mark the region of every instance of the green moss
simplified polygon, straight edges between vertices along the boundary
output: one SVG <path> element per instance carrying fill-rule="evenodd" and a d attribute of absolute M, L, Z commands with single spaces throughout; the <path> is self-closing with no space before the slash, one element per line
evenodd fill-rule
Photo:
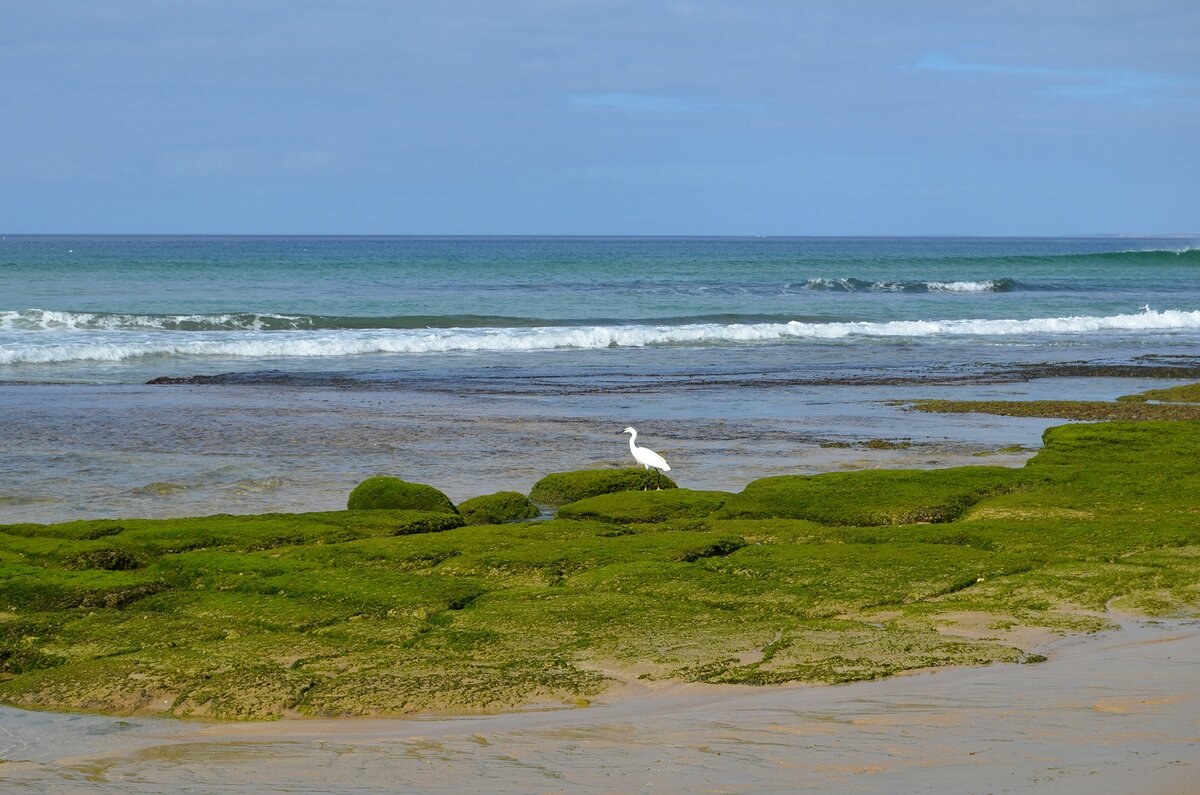
<path fill-rule="evenodd" d="M 114 529 L 109 523 L 87 521 L 50 525 L 0 525 L 0 547 L 21 552 L 25 557 L 67 566 L 78 566 L 80 554 L 99 549 L 122 549 L 145 563 L 159 556 L 192 550 L 227 547 L 249 552 L 290 545 L 336 543 L 367 537 L 436 532 L 463 525 L 461 517 L 451 514 L 421 511 L 376 509 L 369 511 L 343 511 L 296 514 L 226 515 L 164 520 L 125 520 Z M 96 542 L 97 529 L 103 530 Z"/>
<path fill-rule="evenodd" d="M 972 454 L 976 457 L 986 457 L 996 455 L 1027 453 L 1031 453 L 1035 451 L 1020 444 L 1013 444 L 991 450 L 982 451 Z"/>
<path fill-rule="evenodd" d="M 873 438 L 862 442 L 852 443 L 841 441 L 832 441 L 822 442 L 819 447 L 829 449 L 847 449 L 855 447 L 873 450 L 894 450 L 911 448 L 913 444 L 911 440 L 904 439 L 900 440 L 891 440 L 879 438 Z"/>
<path fill-rule="evenodd" d="M 1024 626 L 1079 633 L 1108 626 L 1100 613 L 1108 604 L 1152 615 L 1200 615 L 1200 536 L 1195 497 L 1200 491 L 1200 422 L 1140 422 L 1068 425 L 1046 431 L 1043 449 L 1021 469 L 884 470 L 758 480 L 739 495 L 681 490 L 617 492 L 580 499 L 549 521 L 468 526 L 454 513 L 379 510 L 0 526 L 0 701 L 21 706 L 123 712 L 148 711 L 231 719 L 308 715 L 353 715 L 503 708 L 550 701 L 572 704 L 604 690 L 609 672 L 720 683 L 834 682 L 877 677 L 917 667 L 1036 659 L 1004 639 Z M 980 615 L 990 637 L 956 635 L 955 614 Z"/>
<path fill-rule="evenodd" d="M 913 446 L 911 440 L 893 440 L 873 438 L 863 443 L 862 446 L 867 449 L 878 450 L 888 450 L 907 449 Z"/>
<path fill-rule="evenodd" d="M 63 664 L 66 660 L 59 656 L 45 652 L 45 645 L 54 640 L 60 630 L 53 621 L 41 616 L 31 615 L 23 618 L 10 618 L 6 620 L 0 620 L 0 673 L 19 674 Z"/>
<path fill-rule="evenodd" d="M 1137 394 L 1118 397 L 1117 401 L 1144 403 L 1148 401 L 1155 401 L 1167 403 L 1200 403 L 1200 383 L 1196 383 L 1167 388 L 1150 390 Z"/>
<path fill-rule="evenodd" d="M 976 413 L 1006 416 L 1057 418 L 1077 420 L 1179 420 L 1200 419 L 1200 405 L 1179 404 L 1175 405 L 1126 402 L 1078 401 L 1061 400 L 1003 401 L 976 401 L 920 400 L 908 405 L 909 410 L 936 413 Z"/>
<path fill-rule="evenodd" d="M 165 587 L 156 577 L 140 573 L 97 571 L 71 571 L 45 568 L 23 564 L 0 563 L 0 610 L 19 611 L 35 611 L 58 610 L 76 607 L 121 607 L 158 591 Z"/>
<path fill-rule="evenodd" d="M 988 495 L 1013 490 L 1021 483 L 1022 475 L 1018 470 L 990 467 L 964 467 L 944 470 L 876 470 L 808 476 L 780 476 L 753 481 L 739 494 L 732 497 L 716 515 L 722 518 L 782 518 L 805 519 L 831 525 L 851 525 L 862 526 L 952 521 L 973 504 Z"/>
<path fill-rule="evenodd" d="M 980 665 L 998 662 L 1019 662 L 1023 656 L 1019 649 L 991 643 L 948 639 L 932 629 L 910 626 L 894 622 L 878 625 L 846 620 L 828 619 L 812 622 L 796 633 L 780 633 L 761 649 L 761 659 L 746 663 L 730 658 L 705 665 L 685 668 L 676 673 L 680 678 L 704 682 L 767 685 L 798 681 L 830 683 L 875 679 L 905 670 L 950 665 Z"/>
<path fill-rule="evenodd" d="M 76 569 L 100 569 L 112 571 L 125 571 L 138 568 L 140 564 L 134 556 L 126 550 L 107 547 L 102 547 L 79 552 L 71 556 L 64 561 L 66 567 Z"/>
<path fill-rule="evenodd" d="M 363 481 L 352 491 L 348 500 L 348 509 L 355 510 L 394 509 L 423 511 L 441 513 L 458 513 L 457 509 L 445 494 L 428 485 L 407 482 L 398 478 L 385 476 L 375 476 Z"/>
<path fill-rule="evenodd" d="M 657 523 L 676 518 L 705 518 L 723 506 L 732 495 L 726 492 L 710 491 L 696 491 L 685 489 L 670 489 L 658 491 L 626 491 L 592 497 L 562 506 L 556 514 L 562 518 L 587 519 L 623 524 L 634 523 Z"/>
<path fill-rule="evenodd" d="M 56 667 L 64 663 L 64 658 L 45 653 L 35 648 L 24 646 L 14 646 L 0 645 L 0 673 L 21 674 L 36 670 Z"/>
<path fill-rule="evenodd" d="M 517 492 L 502 491 L 493 494 L 476 497 L 459 504 L 458 510 L 467 525 L 496 524 L 538 517 L 541 511 L 525 496 Z"/>
<path fill-rule="evenodd" d="M 640 468 L 586 470 L 552 473 L 539 480 L 531 490 L 530 497 L 534 502 L 551 506 L 559 506 L 596 496 L 618 492 L 676 488 L 676 484 L 667 476 Z"/>

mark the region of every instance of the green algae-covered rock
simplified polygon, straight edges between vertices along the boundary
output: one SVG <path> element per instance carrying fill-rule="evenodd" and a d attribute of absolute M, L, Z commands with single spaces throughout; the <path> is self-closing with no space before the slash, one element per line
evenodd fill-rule
<path fill-rule="evenodd" d="M 561 507 L 556 514 L 561 518 L 607 521 L 620 524 L 639 523 L 656 523 L 679 518 L 703 518 L 720 509 L 733 495 L 726 492 L 712 491 L 697 491 L 676 488 L 658 491 L 625 491 L 591 497 Z"/>
<path fill-rule="evenodd" d="M 78 552 L 65 561 L 65 568 L 74 569 L 99 569 L 111 571 L 126 571 L 135 569 L 139 567 L 139 561 L 131 554 L 125 550 L 112 548 L 101 547 Z"/>
<path fill-rule="evenodd" d="M 753 481 L 739 494 L 732 497 L 715 515 L 720 518 L 777 518 L 804 519 L 828 525 L 871 526 L 953 521 L 980 499 L 1017 488 L 1024 477 L 1020 470 L 998 467 L 961 467 L 935 470 L 874 470 L 806 476 L 777 476 Z"/>
<path fill-rule="evenodd" d="M 545 476 L 533 486 L 529 497 L 535 502 L 550 505 L 563 505 L 587 498 L 617 492 L 660 488 L 673 490 L 677 486 L 669 477 L 640 468 L 625 468 L 621 469 L 582 470 L 554 473 Z"/>
<path fill-rule="evenodd" d="M 466 500 L 457 507 L 467 525 L 479 525 L 496 524 L 524 519 L 534 518 L 540 515 L 540 510 L 525 496 L 517 492 L 503 491 L 492 494 L 485 495 Z"/>
<path fill-rule="evenodd" d="M 1046 431 L 1044 449 L 1022 470 L 984 468 L 773 479 L 728 498 L 724 507 L 813 515 L 824 523 L 785 518 L 680 518 L 634 525 L 562 518 L 521 524 L 462 527 L 448 533 L 418 532 L 463 524 L 459 514 L 393 510 L 79 521 L 55 525 L 0 525 L 0 703 L 42 709 L 168 714 L 223 719 L 405 714 L 580 703 L 613 684 L 599 671 L 635 667 L 653 679 L 760 685 L 869 679 L 919 667 L 1036 660 L 1015 646 L 1024 627 L 1083 633 L 1106 628 L 1105 605 L 1156 615 L 1200 616 L 1200 539 L 1195 495 L 1200 492 L 1200 421 L 1070 425 Z M 640 520 L 659 507 L 703 511 L 703 492 L 615 493 L 606 501 Z M 847 527 L 833 522 L 887 518 L 918 510 L 945 510 L 997 488 L 951 523 Z M 963 615 L 979 615 L 989 626 L 987 639 L 960 625 Z"/>
<path fill-rule="evenodd" d="M 1200 403 L 1200 383 L 1194 383 L 1174 387 L 1151 390 L 1136 394 L 1118 397 L 1117 401 L 1144 403 L 1150 401 L 1154 401 L 1174 403 Z"/>
<path fill-rule="evenodd" d="M 360 483 L 350 494 L 347 507 L 352 510 L 375 509 L 403 509 L 456 514 L 458 512 L 451 500 L 439 490 L 424 484 L 411 483 L 395 477 L 375 476 Z"/>
<path fill-rule="evenodd" d="M 52 569 L 20 563 L 0 561 L 0 610 L 41 612 L 78 608 L 97 608 L 118 609 L 161 590 L 166 586 L 160 579 L 142 572 L 91 570 L 83 571 Z"/>
<path fill-rule="evenodd" d="M 49 655 L 34 649 L 8 645 L 0 645 L 0 672 L 12 674 L 20 674 L 41 669 L 52 668 L 64 663 L 65 659 L 55 655 Z"/>
<path fill-rule="evenodd" d="M 435 511 L 395 510 L 378 510 L 387 518 L 371 529 L 382 531 L 386 530 L 391 536 L 409 535 L 427 533 L 435 533 L 464 526 L 464 522 L 462 516 Z M 360 526 L 365 532 L 368 528 Z"/>

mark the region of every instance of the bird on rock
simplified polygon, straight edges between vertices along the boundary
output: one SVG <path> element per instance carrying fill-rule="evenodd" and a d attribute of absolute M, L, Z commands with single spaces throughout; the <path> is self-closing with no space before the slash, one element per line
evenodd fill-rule
<path fill-rule="evenodd" d="M 661 473 L 670 471 L 671 467 L 667 463 L 663 457 L 656 452 L 648 448 L 634 445 L 638 434 L 634 427 L 626 427 L 623 432 L 630 434 L 629 445 L 631 453 L 637 462 L 647 470 L 654 469 L 659 478 L 659 487 L 661 491 Z"/>

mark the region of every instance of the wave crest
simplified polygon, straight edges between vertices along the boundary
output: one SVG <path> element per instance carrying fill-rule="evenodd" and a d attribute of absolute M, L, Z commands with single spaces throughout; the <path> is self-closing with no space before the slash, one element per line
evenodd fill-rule
<path fill-rule="evenodd" d="M 374 329 L 411 329 L 431 327 L 459 327 L 528 326 L 544 325 L 546 321 L 527 318 L 477 315 L 366 317 L 313 315 L 294 315 L 252 312 L 204 314 L 140 314 L 33 309 L 0 311 L 0 330 L 13 331 L 175 331 L 192 332 L 215 331 L 284 331 Z"/>
<path fill-rule="evenodd" d="M 798 287 L 811 290 L 841 292 L 894 292 L 909 293 L 954 292 L 974 293 L 983 292 L 1008 292 L 1025 288 L 1013 278 L 1005 278 L 969 281 L 870 281 L 854 278 L 814 278 L 801 283 L 788 285 L 792 288 Z"/>
<path fill-rule="evenodd" d="M 693 346 L 855 338 L 918 338 L 1031 335 L 1074 335 L 1113 331 L 1139 331 L 1162 332 L 1200 330 L 1200 311 L 1153 310 L 1148 307 L 1139 313 L 1104 316 L 1084 316 L 1024 319 L 980 319 L 866 322 L 705 323 L 678 325 L 633 325 L 562 327 L 513 327 L 323 331 L 299 331 L 287 334 L 263 334 L 247 331 L 236 335 L 225 332 L 203 338 L 157 335 L 130 340 L 116 334 L 105 340 L 61 344 L 9 345 L 0 350 L 0 365 L 86 361 L 116 362 L 152 356 L 185 356 L 251 358 L 331 357 L 370 354 L 430 354 L 456 352 L 492 352 L 681 345 Z"/>

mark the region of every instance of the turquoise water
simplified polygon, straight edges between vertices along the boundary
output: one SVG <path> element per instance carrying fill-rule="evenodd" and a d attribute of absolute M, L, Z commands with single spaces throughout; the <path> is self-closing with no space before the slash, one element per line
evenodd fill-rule
<path fill-rule="evenodd" d="M 0 242 L 0 380 L 141 380 L 149 374 L 277 369 L 332 370 L 392 365 L 407 354 L 493 354 L 610 348 L 811 345 L 839 341 L 846 347 L 884 340 L 936 343 L 950 339 L 1017 345 L 1032 341 L 1124 346 L 1147 340 L 1194 343 L 1200 333 L 1200 252 L 1193 241 L 1153 239 L 961 239 L 191 238 L 9 237 Z"/>
<path fill-rule="evenodd" d="M 1179 239 L 894 239 L 156 238 L 8 236 L 0 245 L 0 521 L 48 521 L 97 516 L 159 516 L 338 508 L 361 478 L 382 472 L 436 485 L 457 500 L 501 489 L 523 491 L 549 470 L 628 464 L 623 427 L 634 425 L 647 445 L 665 455 L 683 486 L 734 489 L 767 474 L 875 467 L 1023 462 L 1052 420 L 917 415 L 891 403 L 916 398 L 1111 397 L 1199 377 L 1200 255 L 1196 241 Z M 869 451 L 859 445 L 872 437 L 904 440 L 894 451 Z M 975 458 L 1017 444 L 1025 451 Z M 163 377 L 185 383 L 146 385 Z"/>

